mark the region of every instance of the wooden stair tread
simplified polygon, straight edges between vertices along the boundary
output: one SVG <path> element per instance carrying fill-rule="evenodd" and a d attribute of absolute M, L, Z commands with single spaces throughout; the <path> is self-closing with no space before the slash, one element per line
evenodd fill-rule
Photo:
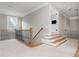
<path fill-rule="evenodd" d="M 55 36 L 55 37 L 48 39 L 51 40 L 61 37 L 60 34 L 59 36 Z"/>
<path fill-rule="evenodd" d="M 46 41 L 46 39 L 42 39 L 43 43 L 44 41 L 47 42 L 54 42 L 65 38 L 63 37 L 59 37 L 51 40 L 47 39 Z"/>
<path fill-rule="evenodd" d="M 50 41 L 54 42 L 58 40 L 65 38 L 63 37 L 60 37 L 56 38 Z"/>
<path fill-rule="evenodd" d="M 55 43 L 53 43 L 49 42 L 51 43 L 47 42 L 49 43 L 45 42 L 43 43 L 48 45 L 57 47 L 67 41 L 68 40 L 62 40 L 62 41 Z"/>
<path fill-rule="evenodd" d="M 63 39 L 66 38 L 62 36 L 58 33 L 53 33 L 51 34 L 46 34 L 45 38 L 42 40 L 43 43 L 54 46 L 58 46 L 67 41 L 68 40 Z"/>
<path fill-rule="evenodd" d="M 64 38 L 63 36 L 62 38 L 51 43 L 56 43 L 61 41 L 65 39 Z"/>
<path fill-rule="evenodd" d="M 68 40 L 62 40 L 62 41 L 56 43 L 52 43 L 54 44 L 52 45 L 56 47 L 62 44 Z"/>
<path fill-rule="evenodd" d="M 68 40 L 63 40 L 59 42 L 56 46 L 58 46 L 62 44 Z"/>

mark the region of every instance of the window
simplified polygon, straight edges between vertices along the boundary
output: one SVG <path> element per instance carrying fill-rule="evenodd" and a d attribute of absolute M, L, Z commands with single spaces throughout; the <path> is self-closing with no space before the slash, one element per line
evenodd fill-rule
<path fill-rule="evenodd" d="M 7 29 L 12 29 L 10 30 L 17 29 L 18 29 L 18 17 L 8 16 L 7 17 Z"/>

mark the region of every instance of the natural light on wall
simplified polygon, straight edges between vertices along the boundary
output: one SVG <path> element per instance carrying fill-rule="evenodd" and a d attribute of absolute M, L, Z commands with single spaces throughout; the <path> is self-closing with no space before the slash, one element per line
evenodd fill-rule
<path fill-rule="evenodd" d="M 18 19 L 20 18 L 12 16 L 7 16 L 7 29 L 12 29 L 10 30 L 18 29 L 19 25 L 18 27 Z"/>

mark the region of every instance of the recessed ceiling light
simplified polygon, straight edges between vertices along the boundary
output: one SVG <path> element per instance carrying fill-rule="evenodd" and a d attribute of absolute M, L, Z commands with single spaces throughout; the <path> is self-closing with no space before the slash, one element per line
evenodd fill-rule
<path fill-rule="evenodd" d="M 69 11 L 73 9 L 74 8 L 70 8 L 68 9 Z"/>
<path fill-rule="evenodd" d="M 10 8 L 14 6 L 8 5 L 9 8 L 10 6 Z"/>
<path fill-rule="evenodd" d="M 78 11 L 78 9 L 73 9 L 76 11 Z"/>

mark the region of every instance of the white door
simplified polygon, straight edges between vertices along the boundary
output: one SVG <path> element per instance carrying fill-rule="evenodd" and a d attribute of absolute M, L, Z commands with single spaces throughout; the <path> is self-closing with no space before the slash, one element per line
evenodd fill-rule
<path fill-rule="evenodd" d="M 52 28 L 52 32 L 57 32 L 57 24 L 51 24 Z"/>

